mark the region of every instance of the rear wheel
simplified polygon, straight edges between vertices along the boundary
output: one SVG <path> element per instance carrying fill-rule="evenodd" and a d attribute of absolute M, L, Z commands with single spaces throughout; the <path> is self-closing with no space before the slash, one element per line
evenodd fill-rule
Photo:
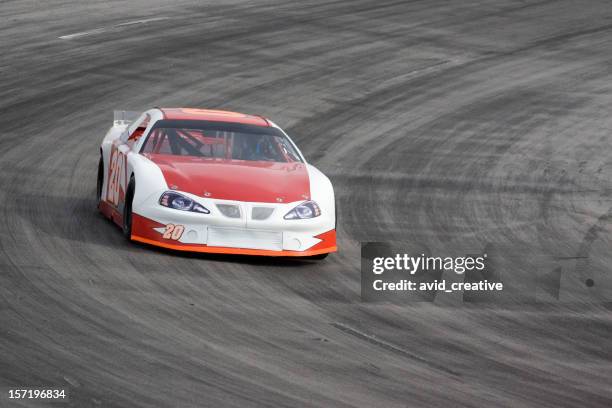
<path fill-rule="evenodd" d="M 133 176 L 132 176 L 128 185 L 126 193 L 125 200 L 123 215 L 123 233 L 125 237 L 129 240 L 131 240 L 132 222 L 132 204 L 134 195 L 135 187 L 135 181 Z"/>
<path fill-rule="evenodd" d="M 99 206 L 101 202 L 102 189 L 103 185 L 104 177 L 104 168 L 103 159 L 101 156 L 99 160 L 97 179 L 96 195 L 97 201 L 97 205 Z"/>

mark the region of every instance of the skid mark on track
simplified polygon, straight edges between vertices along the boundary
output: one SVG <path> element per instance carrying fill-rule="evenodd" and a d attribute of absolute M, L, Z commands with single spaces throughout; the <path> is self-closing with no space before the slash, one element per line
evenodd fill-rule
<path fill-rule="evenodd" d="M 414 360 L 433 368 L 451 375 L 460 377 L 462 375 L 446 367 L 409 352 L 399 347 L 376 338 L 375 336 L 367 334 L 341 323 L 331 323 L 332 326 L 340 330 L 357 338 L 379 347 L 385 350 L 412 360 Z"/>
<path fill-rule="evenodd" d="M 98 34 L 129 26 L 165 20 L 169 19 L 169 17 L 156 17 L 152 18 L 135 20 L 117 24 L 111 26 L 105 27 L 101 27 L 86 31 L 79 32 L 65 35 L 58 37 L 59 39 L 66 40 L 87 36 Z"/>
<path fill-rule="evenodd" d="M 590 253 L 595 241 L 599 238 L 601 233 L 606 233 L 605 225 L 609 224 L 612 219 L 612 207 L 610 207 L 607 212 L 598 217 L 596 221 L 588 230 L 585 234 L 579 248 L 577 253 L 573 258 L 577 260 L 576 265 L 576 272 L 586 280 L 590 277 L 590 271 L 589 267 L 590 263 Z"/>

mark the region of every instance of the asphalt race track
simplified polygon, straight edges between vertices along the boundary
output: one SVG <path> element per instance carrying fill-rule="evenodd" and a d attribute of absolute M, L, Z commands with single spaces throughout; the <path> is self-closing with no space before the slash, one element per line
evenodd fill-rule
<path fill-rule="evenodd" d="M 1 1 L 0 5 L 0 389 L 0 407 L 22 406 L 5 398 L 7 388 L 41 386 L 66 387 L 73 407 L 303 407 L 612 407 L 611 251 L 612 181 L 612 3 L 608 1 L 385 1 L 188 2 Z M 99 146 L 116 109 L 141 110 L 154 106 L 209 107 L 264 114 L 289 131 L 309 160 L 332 178 L 337 193 L 340 252 L 321 262 L 177 254 L 125 242 L 119 230 L 95 211 L 95 184 Z M 488 251 L 505 274 L 548 270 L 558 274 L 558 292 L 535 303 L 510 296 L 506 303 L 472 304 L 449 297 L 406 305 L 360 302 L 360 245 L 361 241 L 404 241 L 438 254 Z"/>

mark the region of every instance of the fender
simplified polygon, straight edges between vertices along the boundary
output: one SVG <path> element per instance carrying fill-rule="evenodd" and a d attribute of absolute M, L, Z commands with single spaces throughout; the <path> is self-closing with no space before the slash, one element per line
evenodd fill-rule
<path fill-rule="evenodd" d="M 103 176 L 102 192 L 101 196 L 103 201 L 105 201 L 108 194 L 108 177 L 111 159 L 111 152 L 113 143 L 118 140 L 120 136 L 123 132 L 126 129 L 127 125 L 123 126 L 114 126 L 109 129 L 105 136 L 101 145 L 101 156 L 103 160 L 104 172 L 103 171 L 104 178 Z"/>
<path fill-rule="evenodd" d="M 138 212 L 138 208 L 154 194 L 160 194 L 160 191 L 169 189 L 165 179 L 161 170 L 156 164 L 139 153 L 131 152 L 128 156 L 128 180 L 131 175 L 135 177 L 136 188 L 132 206 L 133 212 Z"/>
<path fill-rule="evenodd" d="M 313 165 L 307 164 L 307 167 L 309 175 L 310 185 L 311 199 L 315 201 L 320 207 L 322 212 L 326 214 L 335 214 L 335 201 L 333 185 L 327 176 L 326 176 Z M 328 225 L 329 229 L 335 229 L 335 220 Z M 335 216 L 330 218 L 335 218 Z"/>

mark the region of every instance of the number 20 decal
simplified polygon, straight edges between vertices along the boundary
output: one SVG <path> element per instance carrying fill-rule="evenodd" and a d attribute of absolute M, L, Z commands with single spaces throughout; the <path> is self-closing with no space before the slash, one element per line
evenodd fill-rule
<path fill-rule="evenodd" d="M 162 236 L 164 239 L 179 240 L 181 237 L 184 231 L 184 226 L 182 225 L 167 224 L 165 227 L 165 230 Z"/>
<path fill-rule="evenodd" d="M 120 152 L 116 146 L 113 146 L 110 159 L 108 184 L 107 189 L 107 200 L 114 205 L 117 206 L 119 202 L 120 188 L 125 188 L 125 155 Z"/>

